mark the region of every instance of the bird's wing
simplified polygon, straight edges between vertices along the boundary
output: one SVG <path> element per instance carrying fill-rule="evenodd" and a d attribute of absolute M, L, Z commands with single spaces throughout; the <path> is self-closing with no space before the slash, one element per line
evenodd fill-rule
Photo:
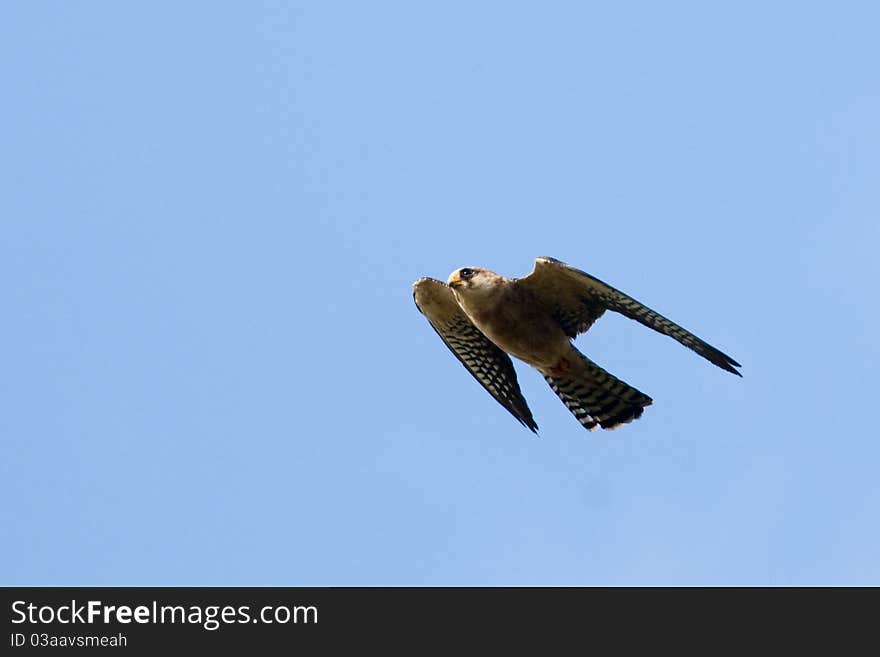
<path fill-rule="evenodd" d="M 428 278 L 422 278 L 413 285 L 413 296 L 417 307 L 426 317 L 434 329 L 457 358 L 487 391 L 522 424 L 537 434 L 538 427 L 520 389 L 512 361 L 506 353 L 488 339 L 470 320 L 460 308 L 451 289 L 443 282 Z"/>
<path fill-rule="evenodd" d="M 741 377 L 736 367 L 742 367 L 739 363 L 693 334 L 632 298 L 589 274 L 550 257 L 538 257 L 534 269 L 528 276 L 516 280 L 515 284 L 529 290 L 544 303 L 570 337 L 586 330 L 605 309 L 612 310 L 673 338 L 719 367 Z"/>

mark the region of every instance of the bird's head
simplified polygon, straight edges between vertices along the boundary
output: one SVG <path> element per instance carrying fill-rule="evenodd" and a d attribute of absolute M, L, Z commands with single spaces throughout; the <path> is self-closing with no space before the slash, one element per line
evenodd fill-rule
<path fill-rule="evenodd" d="M 488 270 L 475 267 L 465 267 L 456 270 L 450 274 L 447 283 L 453 290 L 457 294 L 473 295 L 486 294 L 491 292 L 495 289 L 499 282 L 503 280 L 500 276 Z"/>

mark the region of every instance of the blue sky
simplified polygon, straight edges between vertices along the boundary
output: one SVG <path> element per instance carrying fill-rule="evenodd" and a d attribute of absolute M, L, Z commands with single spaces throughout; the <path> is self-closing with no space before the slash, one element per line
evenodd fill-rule
<path fill-rule="evenodd" d="M 880 200 L 880 10 L 869 3 L 573 3 L 17 2 L 0 8 L 0 271 L 4 292 L 0 488 L 5 540 L 0 545 L 3 584 L 134 585 L 880 584 L 877 304 Z M 583 431 L 536 372 L 519 363 L 520 382 L 542 431 L 537 438 L 518 425 L 455 361 L 411 302 L 411 282 L 473 264 L 511 276 L 526 275 L 539 254 L 560 258 L 620 288 L 721 348 L 743 364 L 743 380 L 722 372 L 672 341 L 619 316 L 606 315 L 576 345 L 595 361 L 655 399 L 641 420 L 614 432 Z"/>

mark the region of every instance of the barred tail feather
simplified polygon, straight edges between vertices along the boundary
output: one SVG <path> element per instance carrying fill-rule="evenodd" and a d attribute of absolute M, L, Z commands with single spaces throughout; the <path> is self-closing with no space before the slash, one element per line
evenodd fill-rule
<path fill-rule="evenodd" d="M 651 398 L 613 376 L 581 354 L 573 349 L 579 358 L 578 362 L 572 364 L 570 373 L 555 376 L 544 372 L 544 378 L 574 416 L 584 427 L 591 431 L 600 426 L 604 429 L 613 429 L 640 417 L 645 407 L 653 403 Z"/>

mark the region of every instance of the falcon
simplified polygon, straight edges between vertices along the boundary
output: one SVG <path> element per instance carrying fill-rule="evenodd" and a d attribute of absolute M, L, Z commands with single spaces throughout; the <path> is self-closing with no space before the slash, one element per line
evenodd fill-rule
<path fill-rule="evenodd" d="M 650 397 L 608 373 L 576 349 L 572 341 L 578 334 L 586 332 L 606 310 L 618 312 L 676 340 L 720 368 L 739 376 L 739 363 L 693 334 L 632 298 L 598 279 L 561 261 L 548 257 L 538 257 L 532 272 L 524 278 L 506 278 L 484 268 L 468 267 L 458 269 L 449 276 L 447 283 L 431 278 L 422 278 L 413 283 L 413 296 L 417 307 L 456 357 L 487 391 L 524 426 L 536 433 L 538 428 L 519 386 L 511 355 L 537 369 L 581 425 L 591 431 L 597 428 L 612 429 L 638 418 L 652 401 Z"/>

